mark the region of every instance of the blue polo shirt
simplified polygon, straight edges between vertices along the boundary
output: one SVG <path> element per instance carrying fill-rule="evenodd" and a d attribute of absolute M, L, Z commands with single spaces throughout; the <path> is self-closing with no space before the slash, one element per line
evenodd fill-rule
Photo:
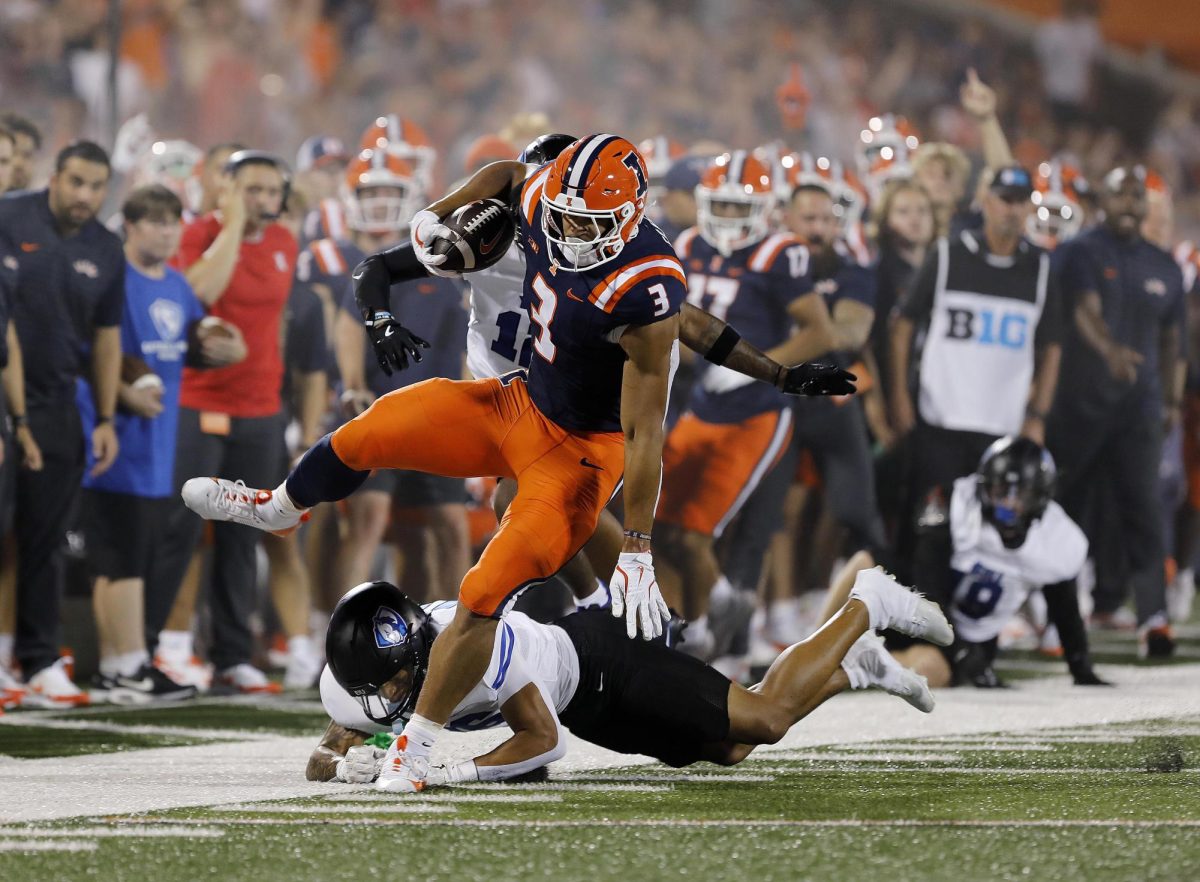
<path fill-rule="evenodd" d="M 55 407 L 74 398 L 76 377 L 87 372 L 95 328 L 120 326 L 124 299 L 125 260 L 120 240 L 95 219 L 87 222 L 72 236 L 63 238 L 49 209 L 47 190 L 38 190 L 0 198 L 0 255 L 15 256 L 17 267 L 10 305 L 19 338 L 28 342 L 23 351 L 27 403 L 30 409 Z"/>
<path fill-rule="evenodd" d="M 162 279 L 150 278 L 127 263 L 125 275 L 125 306 L 121 329 L 122 352 L 141 359 L 164 382 L 163 411 L 153 419 L 137 416 L 118 409 L 115 422 L 120 448 L 118 457 L 108 471 L 95 478 L 85 475 L 83 487 L 150 498 L 169 497 L 175 492 L 173 478 L 181 382 L 190 326 L 204 316 L 203 307 L 181 273 L 168 267 Z M 92 390 L 87 382 L 79 380 L 77 398 L 86 438 L 90 437 L 95 421 Z M 89 472 L 94 463 L 90 447 L 87 443 Z"/>
<path fill-rule="evenodd" d="M 1056 401 L 1071 403 L 1081 415 L 1099 417 L 1118 404 L 1157 419 L 1162 400 L 1159 360 L 1159 343 L 1163 329 L 1174 325 L 1180 330 L 1180 358 L 1186 356 L 1186 301 L 1181 270 L 1169 253 L 1139 237 L 1131 242 L 1120 239 L 1104 226 L 1095 227 L 1062 244 L 1054 254 L 1055 267 L 1059 274 L 1068 317 L 1087 290 L 1099 293 L 1103 317 L 1114 340 L 1139 352 L 1143 358 L 1133 385 L 1120 384 L 1111 377 L 1102 358 L 1078 333 L 1069 320 Z"/>

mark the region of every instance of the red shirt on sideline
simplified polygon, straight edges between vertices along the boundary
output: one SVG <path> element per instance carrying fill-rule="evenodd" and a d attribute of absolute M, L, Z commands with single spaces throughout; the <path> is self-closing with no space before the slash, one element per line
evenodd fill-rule
<path fill-rule="evenodd" d="M 298 245 L 291 233 L 282 225 L 270 224 L 256 238 L 242 240 L 235 270 L 226 290 L 208 312 L 237 326 L 244 336 L 248 352 L 245 361 L 224 368 L 203 370 L 185 369 L 180 404 L 191 409 L 217 412 L 236 417 L 262 417 L 274 415 L 281 410 L 280 392 L 283 372 L 281 349 L 281 325 L 297 259 Z M 194 221 L 185 228 L 179 251 L 173 262 L 181 271 L 196 263 L 223 229 L 215 214 L 208 214 Z"/>

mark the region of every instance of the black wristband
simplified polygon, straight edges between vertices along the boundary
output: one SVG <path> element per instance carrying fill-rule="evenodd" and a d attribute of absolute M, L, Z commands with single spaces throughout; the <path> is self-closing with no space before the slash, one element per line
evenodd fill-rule
<path fill-rule="evenodd" d="M 705 360 L 717 365 L 722 365 L 742 337 L 732 327 L 726 326 L 712 346 L 704 355 Z"/>
<path fill-rule="evenodd" d="M 113 418 L 110 414 L 109 416 L 99 415 L 96 419 L 96 425 L 98 426 L 104 424 L 113 422 Z"/>
<path fill-rule="evenodd" d="M 388 320 L 394 320 L 393 314 L 387 311 L 381 310 L 376 310 L 365 322 L 367 327 L 373 327 L 381 321 Z"/>
<path fill-rule="evenodd" d="M 651 534 L 633 530 L 624 530 L 624 536 L 648 542 L 652 540 Z"/>
<path fill-rule="evenodd" d="M 1046 413 L 1038 410 L 1032 406 L 1027 406 L 1025 414 L 1027 418 L 1032 418 L 1044 422 L 1047 415 Z"/>
<path fill-rule="evenodd" d="M 27 425 L 27 417 L 23 414 L 10 414 L 10 418 L 14 429 Z"/>

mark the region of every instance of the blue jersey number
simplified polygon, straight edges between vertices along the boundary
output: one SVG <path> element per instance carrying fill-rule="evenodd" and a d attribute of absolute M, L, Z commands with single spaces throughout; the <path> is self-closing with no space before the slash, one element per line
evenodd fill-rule
<path fill-rule="evenodd" d="M 956 603 L 958 610 L 969 618 L 982 619 L 990 615 L 996 608 L 1003 592 L 1000 575 L 977 564 L 972 571 L 964 576 L 964 580 L 967 584 L 964 592 Z"/>
<path fill-rule="evenodd" d="M 532 353 L 532 338 L 527 335 L 522 343 L 519 358 L 516 347 L 518 333 L 520 328 L 522 317 L 520 313 L 512 311 L 499 313 L 497 320 L 497 325 L 499 332 L 497 339 L 491 344 L 491 350 L 510 362 L 517 362 L 521 367 L 528 368 Z"/>

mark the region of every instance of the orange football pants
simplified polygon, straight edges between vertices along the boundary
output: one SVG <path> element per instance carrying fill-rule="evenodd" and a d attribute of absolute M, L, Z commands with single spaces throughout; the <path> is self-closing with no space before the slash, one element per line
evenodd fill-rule
<path fill-rule="evenodd" d="M 678 525 L 690 531 L 718 538 L 764 476 L 786 450 L 792 434 L 791 409 L 762 413 L 741 422 L 722 424 L 704 422 L 688 412 L 677 422 L 664 444 L 662 490 L 655 521 Z"/>
<path fill-rule="evenodd" d="M 479 615 L 499 617 L 522 590 L 555 574 L 593 534 L 600 514 L 624 472 L 624 440 L 622 432 L 571 433 L 545 417 L 532 403 L 522 374 L 476 381 L 429 380 L 388 394 L 376 400 L 368 410 L 335 431 L 330 442 L 335 453 L 350 468 L 362 471 L 379 468 L 412 470 L 452 477 L 498 476 L 517 480 L 518 492 L 476 565 L 466 575 L 460 587 L 460 602 Z"/>

